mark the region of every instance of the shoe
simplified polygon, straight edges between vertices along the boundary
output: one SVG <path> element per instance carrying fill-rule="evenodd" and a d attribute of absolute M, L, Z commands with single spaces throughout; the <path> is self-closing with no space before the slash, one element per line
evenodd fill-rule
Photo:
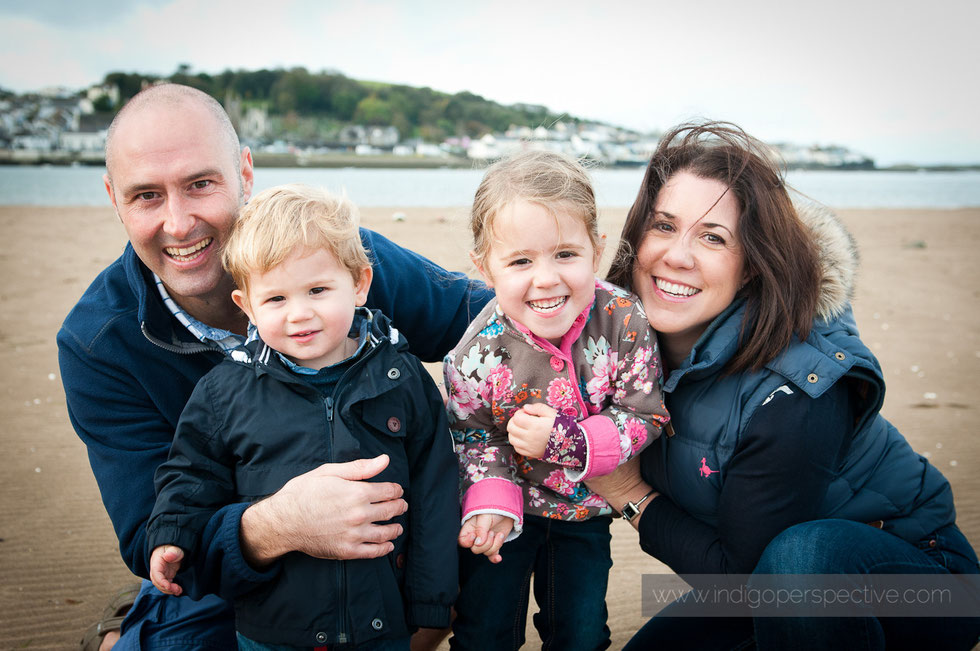
<path fill-rule="evenodd" d="M 78 651 L 98 651 L 104 637 L 108 632 L 120 630 L 122 621 L 134 603 L 141 588 L 141 583 L 134 583 L 121 589 L 112 597 L 103 610 L 100 620 L 89 627 L 85 632 L 77 647 Z"/>

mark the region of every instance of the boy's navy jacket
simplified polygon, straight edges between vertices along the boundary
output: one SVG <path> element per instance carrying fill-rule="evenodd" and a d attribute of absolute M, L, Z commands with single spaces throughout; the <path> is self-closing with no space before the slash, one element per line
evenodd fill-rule
<path fill-rule="evenodd" d="M 216 509 L 237 501 L 253 502 L 277 491 L 290 479 L 328 462 L 342 462 L 388 454 L 389 466 L 370 481 L 396 482 L 403 487 L 409 511 L 393 520 L 404 527 L 392 553 L 382 558 L 344 561 L 319 559 L 294 551 L 277 562 L 275 577 L 245 594 L 234 596 L 237 630 L 250 639 L 270 643 L 310 646 L 407 637 L 412 626 L 447 627 L 457 590 L 456 541 L 460 520 L 455 456 L 441 395 L 418 359 L 408 353 L 408 344 L 381 313 L 360 309 L 353 325 L 365 344 L 328 397 L 285 367 L 280 357 L 260 340 L 249 345 L 250 359 L 238 351 L 200 379 L 181 417 L 169 458 L 156 472 L 157 502 L 148 526 L 148 550 L 163 544 L 177 544 L 192 558 L 198 555 L 198 541 Z M 188 572 L 179 572 L 175 581 L 195 586 L 193 561 Z"/>
<path fill-rule="evenodd" d="M 148 578 L 147 522 L 155 501 L 153 479 L 156 468 L 166 461 L 179 417 L 198 380 L 223 360 L 223 353 L 194 339 L 165 306 L 146 267 L 128 244 L 122 256 L 101 272 L 68 315 L 58 335 L 59 361 L 71 423 L 85 444 L 102 499 L 114 527 L 123 560 L 136 575 Z M 361 237 L 373 261 L 374 277 L 366 305 L 386 313 L 409 343 L 409 350 L 425 361 L 438 361 L 452 348 L 472 318 L 492 296 L 492 292 L 461 274 L 448 273 L 426 259 L 364 228 Z M 239 543 L 239 523 L 247 504 L 235 504 L 219 510 L 205 528 L 201 551 L 194 563 L 200 591 L 234 595 L 247 591 L 268 578 L 266 573 L 254 571 L 243 558 Z"/>

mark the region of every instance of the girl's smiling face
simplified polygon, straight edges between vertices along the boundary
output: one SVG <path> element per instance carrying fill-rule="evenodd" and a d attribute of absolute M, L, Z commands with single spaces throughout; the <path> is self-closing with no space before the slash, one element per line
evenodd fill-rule
<path fill-rule="evenodd" d="M 557 346 L 574 321 L 590 304 L 594 297 L 595 277 L 601 252 L 593 246 L 583 220 L 559 205 L 553 213 L 540 204 L 518 199 L 506 205 L 494 219 L 491 247 L 485 259 L 473 261 L 489 285 L 495 289 L 499 308 L 510 318 L 526 327 L 535 335 Z"/>
<path fill-rule="evenodd" d="M 657 331 L 669 363 L 675 368 L 688 353 L 709 324 L 730 304 L 746 279 L 744 253 L 737 236 L 739 209 L 736 199 L 723 182 L 696 176 L 689 172 L 682 171 L 674 173 L 659 192 L 643 238 L 638 249 L 632 275 L 633 290 L 642 300 L 652 327 Z"/>

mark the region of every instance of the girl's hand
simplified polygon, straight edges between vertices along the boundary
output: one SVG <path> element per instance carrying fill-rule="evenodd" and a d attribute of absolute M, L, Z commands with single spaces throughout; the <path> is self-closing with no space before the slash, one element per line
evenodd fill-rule
<path fill-rule="evenodd" d="M 515 451 L 526 457 L 539 459 L 544 456 L 554 425 L 555 418 L 558 412 L 548 405 L 541 403 L 526 404 L 518 411 L 514 415 L 507 424 L 508 438 Z"/>
<path fill-rule="evenodd" d="M 475 554 L 483 554 L 487 556 L 491 563 L 499 563 L 503 558 L 498 552 L 514 526 L 514 520 L 504 515 L 484 513 L 471 517 L 463 524 L 458 538 L 459 546 L 469 548 Z"/>
<path fill-rule="evenodd" d="M 172 580 L 179 569 L 185 553 L 179 547 L 171 545 L 161 545 L 153 549 L 149 565 L 150 578 L 154 586 L 163 593 L 175 596 L 182 595 L 182 588 Z"/>

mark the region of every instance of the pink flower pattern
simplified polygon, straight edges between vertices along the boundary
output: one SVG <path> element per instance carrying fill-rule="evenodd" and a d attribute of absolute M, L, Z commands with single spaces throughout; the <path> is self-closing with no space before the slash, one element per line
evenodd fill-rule
<path fill-rule="evenodd" d="M 576 391 L 574 386 L 568 378 L 562 376 L 554 378 L 549 384 L 548 389 L 548 404 L 558 410 L 563 411 L 567 409 L 575 407 L 576 397 Z"/>
<path fill-rule="evenodd" d="M 558 351 L 542 349 L 540 344 L 513 327 L 501 313 L 487 315 L 447 358 L 446 373 L 449 418 L 460 463 L 461 492 L 465 492 L 473 483 L 489 477 L 506 479 L 522 489 L 525 513 L 570 520 L 611 513 L 608 503 L 585 486 L 568 478 L 577 475 L 588 459 L 586 431 L 562 425 L 553 429 L 544 460 L 517 455 L 507 440 L 506 424 L 523 404 L 545 401 L 571 423 L 592 415 L 611 419 L 619 431 L 620 456 L 624 460 L 644 447 L 666 421 L 661 401 L 648 395 L 659 393 L 660 362 L 655 337 L 647 328 L 638 302 L 616 300 L 623 291 L 599 282 L 592 313 L 579 340 L 572 344 L 571 357 L 561 351 L 562 366 L 552 361 Z M 542 364 L 529 365 L 530 349 L 537 347 L 535 355 L 547 354 Z M 662 409 L 659 414 L 651 414 L 651 400 Z M 580 413 L 584 403 L 589 413 Z"/>

